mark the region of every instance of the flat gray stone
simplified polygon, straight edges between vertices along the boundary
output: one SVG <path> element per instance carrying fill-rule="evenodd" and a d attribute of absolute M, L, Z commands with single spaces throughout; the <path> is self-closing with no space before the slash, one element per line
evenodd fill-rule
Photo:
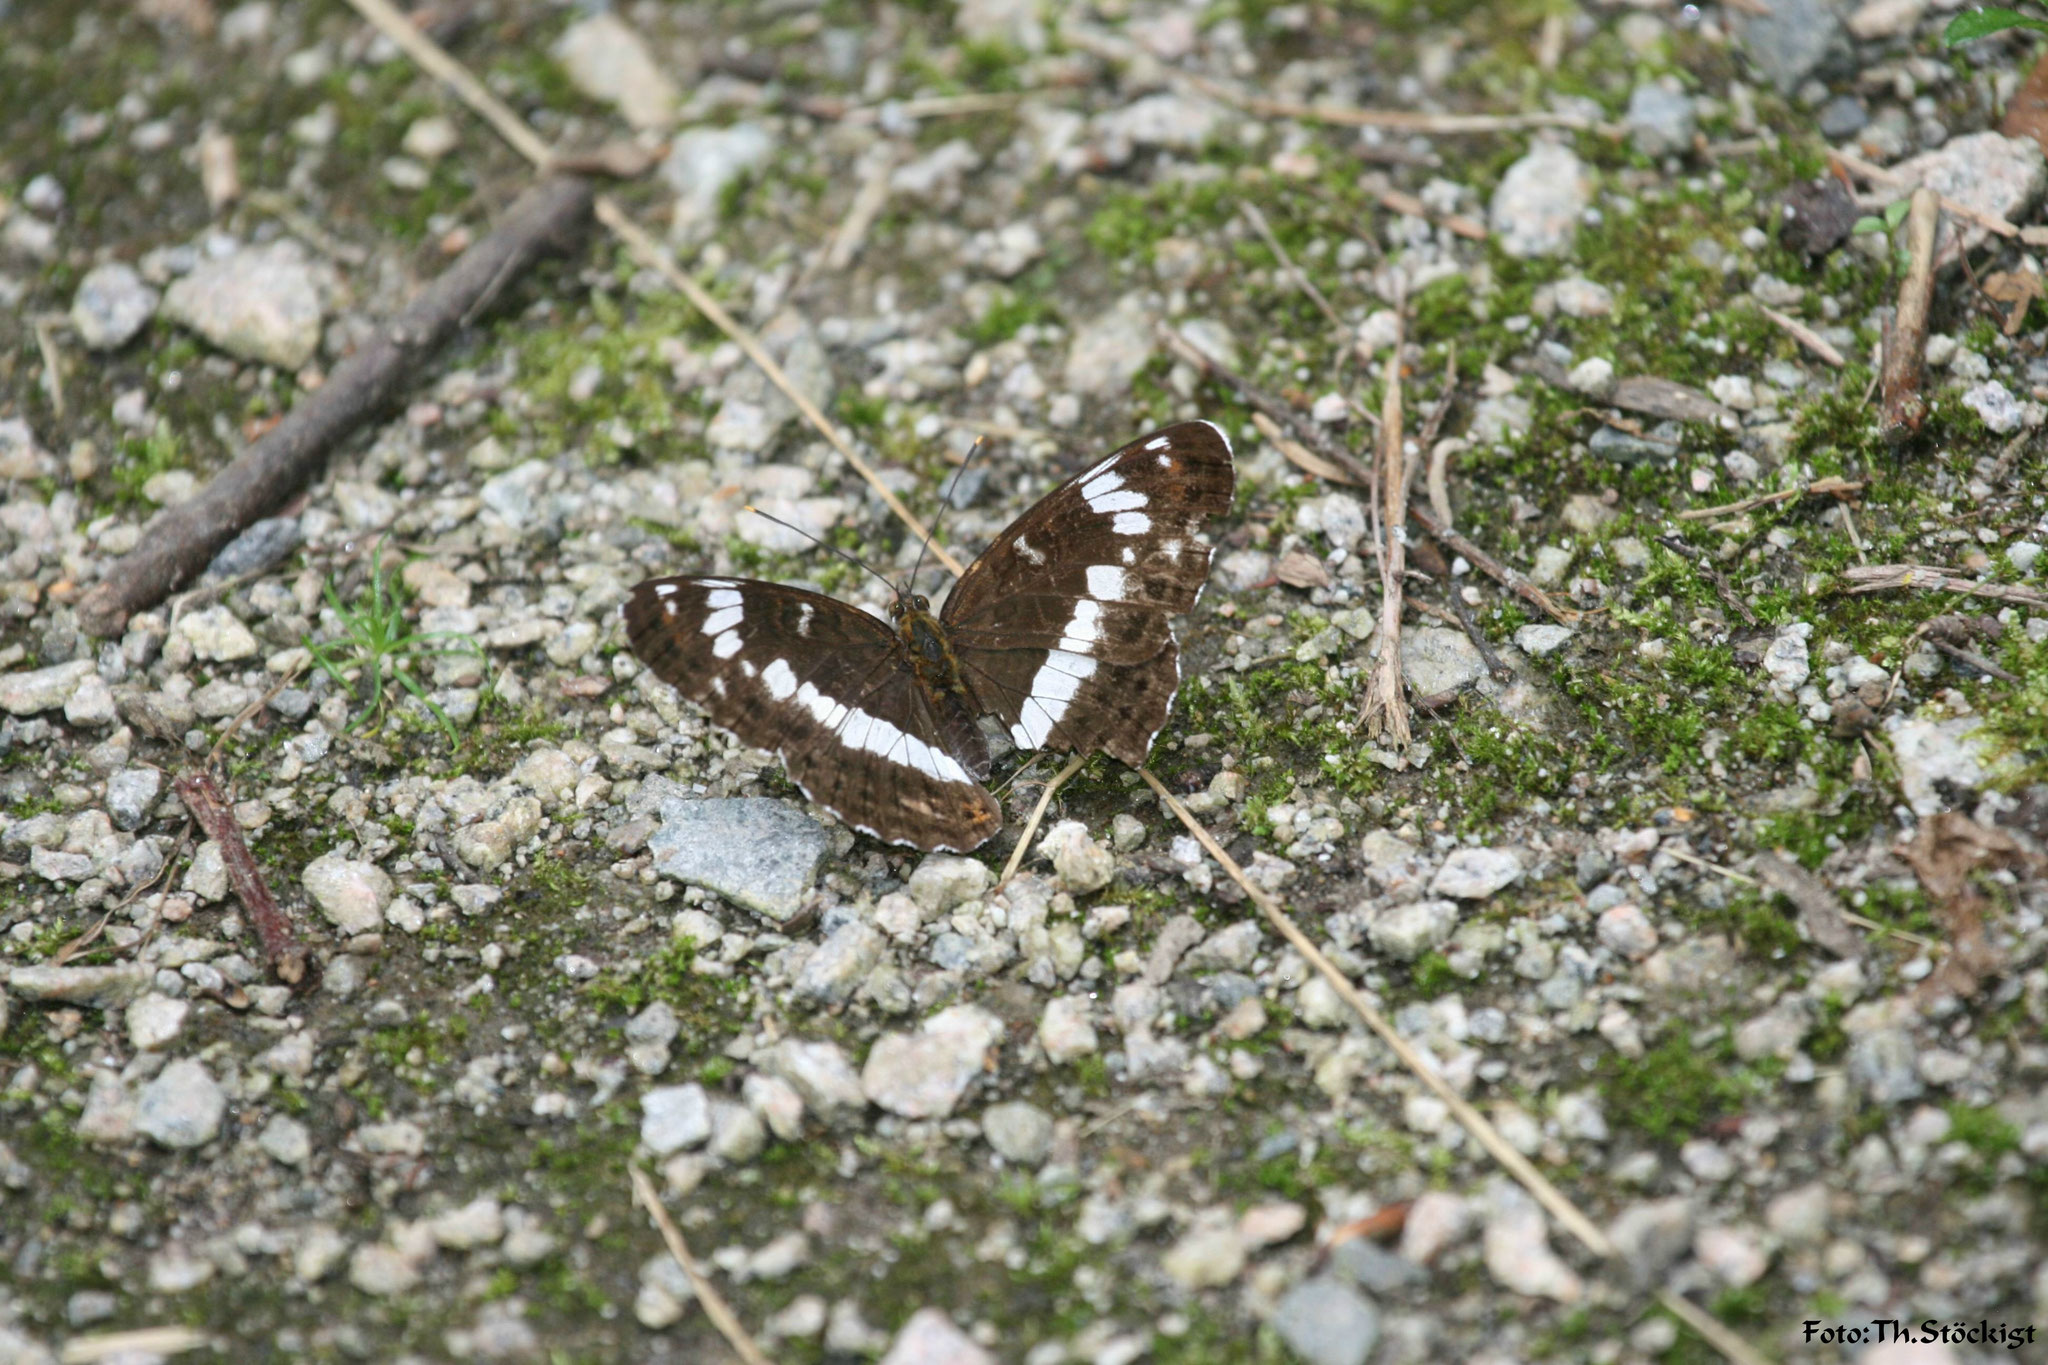
<path fill-rule="evenodd" d="M 1486 664 L 1471 640 L 1461 631 L 1440 627 L 1426 627 L 1402 632 L 1401 651 L 1403 677 L 1412 693 L 1418 697 L 1438 695 L 1470 685 L 1486 675 Z"/>
<path fill-rule="evenodd" d="M 648 841 L 656 873 L 715 892 L 733 903 L 781 924 L 798 914 L 828 847 L 827 833 L 817 822 L 788 803 L 765 798 L 694 799 L 670 798 L 661 804 L 661 824 Z"/>
<path fill-rule="evenodd" d="M 226 1095 L 204 1066 L 194 1059 L 181 1059 L 169 1063 L 139 1094 L 134 1128 L 166 1148 L 187 1149 L 204 1145 L 219 1133 L 226 1106 Z"/>
<path fill-rule="evenodd" d="M 296 244 L 285 241 L 205 262 L 170 286 L 161 305 L 165 316 L 199 333 L 222 350 L 242 358 L 295 371 L 313 358 L 320 340 L 324 306 L 318 277 Z"/>
<path fill-rule="evenodd" d="M 118 261 L 94 267 L 81 281 L 71 308 L 71 321 L 82 343 L 90 350 L 115 350 L 134 337 L 155 313 L 159 300 L 158 291 L 143 281 L 133 267 Z"/>
<path fill-rule="evenodd" d="M 75 660 L 38 669 L 0 675 L 0 708 L 16 716 L 26 716 L 60 708 L 67 702 L 86 676 L 96 671 L 94 663 L 87 660 Z"/>
<path fill-rule="evenodd" d="M 1378 1313 L 1371 1303 L 1355 1290 L 1330 1277 L 1316 1277 L 1294 1286 L 1276 1305 L 1271 1324 L 1293 1352 L 1309 1365 L 1363 1365 L 1375 1348 L 1380 1328 Z"/>
<path fill-rule="evenodd" d="M 981 1120 L 983 1135 L 993 1150 L 1010 1162 L 1036 1167 L 1046 1160 L 1054 1134 L 1054 1120 L 1043 1110 L 1025 1101 L 1013 1101 L 995 1105 L 984 1111 Z"/>

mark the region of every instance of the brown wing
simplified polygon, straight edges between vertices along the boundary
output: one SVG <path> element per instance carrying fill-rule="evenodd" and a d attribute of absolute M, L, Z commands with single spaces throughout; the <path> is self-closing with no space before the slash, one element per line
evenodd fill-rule
<path fill-rule="evenodd" d="M 1004 720 L 1018 746 L 1107 751 L 1133 765 L 1141 763 L 1166 717 L 1180 674 L 1170 618 L 1193 608 L 1207 577 L 1211 547 L 1197 536 L 1204 522 L 1229 510 L 1235 474 L 1227 437 L 1210 422 L 1172 425 L 1140 438 L 1049 493 L 1009 527 L 969 568 L 950 595 L 941 616 L 963 675 L 983 705 Z"/>
<path fill-rule="evenodd" d="M 946 734 L 887 625 L 851 606 L 820 594 L 757 580 L 681 577 L 639 583 L 624 609 L 632 649 L 653 671 L 750 745 L 775 751 L 806 795 L 864 833 L 924 850 L 964 851 L 985 842 L 1000 826 L 1000 808 L 951 749 Z"/>

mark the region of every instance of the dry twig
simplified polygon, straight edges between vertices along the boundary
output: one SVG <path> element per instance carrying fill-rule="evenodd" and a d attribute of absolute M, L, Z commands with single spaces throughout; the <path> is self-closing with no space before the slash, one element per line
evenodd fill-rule
<path fill-rule="evenodd" d="M 293 987 L 307 982 L 312 965 L 292 923 L 274 898 L 229 808 L 226 795 L 211 772 L 202 768 L 179 777 L 173 786 L 204 834 L 219 845 L 228 878 L 257 932 L 266 959 L 277 979 Z"/>
<path fill-rule="evenodd" d="M 1927 409 L 1922 389 L 1928 322 L 1933 289 L 1934 249 L 1939 218 L 1939 195 L 1923 186 L 1914 190 L 1905 224 L 1910 267 L 1900 284 L 1897 309 L 1884 343 L 1880 433 L 1894 444 L 1912 437 L 1924 422 Z"/>
<path fill-rule="evenodd" d="M 994 889 L 999 890 L 1013 878 L 1028 852 L 1031 840 L 1058 790 L 1077 773 L 1087 760 L 1088 754 L 1076 753 L 1064 767 L 1046 784 L 1023 827 L 1016 845 L 999 878 Z"/>
<path fill-rule="evenodd" d="M 66 1341 L 58 1357 L 62 1365 L 95 1365 L 99 1362 L 121 1359 L 157 1358 L 181 1354 L 215 1345 L 214 1339 L 203 1331 L 184 1325 L 166 1325 L 75 1336 Z"/>
<path fill-rule="evenodd" d="M 1362 187 L 1372 194 L 1384 208 L 1401 215 L 1420 218 L 1447 228 L 1455 234 L 1476 241 L 1485 241 L 1489 234 L 1484 224 L 1455 213 L 1439 213 L 1429 208 L 1420 198 L 1394 187 L 1381 176 L 1375 175 L 1367 178 Z"/>
<path fill-rule="evenodd" d="M 1836 368 L 1843 368 L 1848 362 L 1839 350 L 1800 320 L 1769 306 L 1752 302 L 1762 315 L 1827 364 Z"/>
<path fill-rule="evenodd" d="M 1387 740 L 1398 749 L 1405 749 L 1412 737 L 1402 672 L 1401 625 L 1406 538 L 1404 513 L 1408 478 L 1405 448 L 1400 361 L 1404 328 L 1402 310 L 1397 307 L 1395 336 L 1386 365 L 1377 471 L 1380 495 L 1374 508 L 1376 556 L 1379 562 L 1382 597 L 1377 657 L 1371 674 L 1361 717 L 1369 733 Z"/>
<path fill-rule="evenodd" d="M 1424 135 L 1446 135 L 1518 132 L 1542 127 L 1613 133 L 1616 127 L 1578 115 L 1545 111 L 1510 115 L 1472 115 L 1311 104 L 1252 95 L 1205 77 L 1187 76 L 1187 83 L 1201 92 L 1259 117 L 1292 119 L 1350 127 L 1370 127 Z"/>
<path fill-rule="evenodd" d="M 2048 594 L 2018 585 L 1982 582 L 1956 576 L 1937 566 L 1909 564 L 1881 564 L 1855 567 L 1844 571 L 1844 578 L 1851 592 L 1859 594 L 1896 590 L 1945 591 L 2032 606 L 2048 606 Z"/>
<path fill-rule="evenodd" d="M 1307 274 L 1291 257 L 1273 231 L 1265 216 L 1250 199 L 1241 202 L 1241 211 L 1299 288 L 1323 314 L 1333 327 L 1341 333 L 1348 330 L 1330 302 Z"/>
<path fill-rule="evenodd" d="M 401 314 L 343 361 L 320 388 L 299 398 L 286 418 L 228 465 L 193 499 L 163 512 L 151 522 L 138 548 L 117 562 L 78 604 L 80 626 L 92 635 L 117 633 L 130 613 L 155 604 L 204 567 L 224 544 L 253 522 L 274 511 L 319 472 L 329 451 L 363 422 L 379 414 L 418 373 L 422 362 L 534 259 L 583 221 L 592 201 L 589 183 L 573 177 L 550 177 L 522 194 L 491 232 L 416 296 Z"/>
<path fill-rule="evenodd" d="M 1736 515 L 1760 507 L 1807 496 L 1828 496 L 1847 497 L 1861 491 L 1867 485 L 1862 481 L 1855 481 L 1828 476 L 1798 488 L 1757 495 L 1731 503 L 1709 508 L 1691 509 L 1677 514 L 1677 519 L 1683 521 L 1704 520 L 1722 516 Z"/>
<path fill-rule="evenodd" d="M 1937 195 L 1939 207 L 1953 218 L 1966 220 L 1998 236 L 2009 238 L 2024 238 L 2023 230 L 2005 219 L 1946 196 Z M 1880 167 L 1844 150 L 1836 149 L 1829 152 L 1829 159 L 1867 182 L 1895 189 L 1915 188 L 1914 182 L 1892 170 Z"/>
<path fill-rule="evenodd" d="M 650 1178 L 636 1165 L 629 1165 L 629 1174 L 636 1197 L 655 1223 L 672 1257 L 683 1271 L 706 1315 L 746 1365 L 772 1365 L 768 1359 L 692 1255 L 679 1229 L 662 1204 Z"/>
<path fill-rule="evenodd" d="M 1408 508 L 1409 516 L 1420 524 L 1448 550 L 1463 557 L 1510 591 L 1563 625 L 1576 625 L 1584 613 L 1559 606 L 1544 590 L 1482 549 L 1469 539 L 1441 522 L 1429 511 L 1412 504 Z"/>

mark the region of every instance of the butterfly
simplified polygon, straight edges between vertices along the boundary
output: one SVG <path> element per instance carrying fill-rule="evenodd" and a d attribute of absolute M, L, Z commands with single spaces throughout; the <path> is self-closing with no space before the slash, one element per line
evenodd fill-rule
<path fill-rule="evenodd" d="M 1138 767 L 1165 721 L 1181 675 L 1170 618 L 1192 609 L 1206 581 L 1212 550 L 1197 531 L 1231 506 L 1235 478 L 1230 445 L 1220 427 L 1198 420 L 1172 425 L 1139 438 L 1052 490 L 1001 532 L 965 572 L 935 614 L 926 596 L 898 587 L 887 620 L 817 592 L 761 580 L 698 576 L 653 579 L 637 584 L 623 610 L 631 649 L 652 671 L 750 746 L 775 751 L 804 795 L 866 835 L 928 851 L 965 852 L 986 842 L 1001 826 L 1000 806 L 985 787 L 992 759 L 977 717 L 994 714 L 1019 749 L 1100 750 Z"/>

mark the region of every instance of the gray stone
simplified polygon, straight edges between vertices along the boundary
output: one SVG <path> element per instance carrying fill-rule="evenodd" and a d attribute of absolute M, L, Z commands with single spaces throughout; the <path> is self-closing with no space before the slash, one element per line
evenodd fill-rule
<path fill-rule="evenodd" d="M 2048 183 L 2048 158 L 2032 136 L 2007 137 L 1997 131 L 1984 131 L 1953 139 L 1936 150 L 1920 154 L 1891 168 L 1903 184 L 1920 184 L 1969 207 L 2013 221 L 2025 221 L 2024 214 L 2039 199 Z M 1943 262 L 1955 258 L 1959 239 L 1964 249 L 1974 250 L 1988 239 L 1989 229 L 1965 222 L 1958 240 L 1955 217 L 1944 213 L 1939 230 L 1937 258 Z"/>
<path fill-rule="evenodd" d="M 1989 780 L 1998 766 L 1980 718 L 1920 719 L 1894 716 L 1887 719 L 1886 729 L 1900 772 L 1900 788 L 1916 815 L 1926 817 L 1951 808 Z"/>
<path fill-rule="evenodd" d="M 1363 1365 L 1376 1347 L 1380 1330 L 1378 1312 L 1370 1302 L 1352 1288 L 1329 1276 L 1318 1276 L 1295 1285 L 1277 1302 L 1270 1322 L 1283 1340 L 1307 1365 Z"/>
<path fill-rule="evenodd" d="M 1996 380 L 1989 380 L 1962 392 L 1960 399 L 1964 406 L 1976 413 L 1988 429 L 1997 434 L 2008 434 L 2016 430 L 2024 423 L 2026 415 L 2017 399 L 2004 384 Z"/>
<path fill-rule="evenodd" d="M 1489 209 L 1490 223 L 1503 249 L 1513 256 L 1525 257 L 1556 254 L 1571 245 L 1592 191 L 1591 175 L 1569 147 L 1541 141 L 1507 169 L 1493 195 Z"/>
<path fill-rule="evenodd" d="M 1513 638 L 1517 647 L 1533 657 L 1542 657 L 1553 653 L 1564 645 L 1574 633 L 1570 627 L 1561 624 L 1545 622 L 1528 624 L 1517 629 Z"/>
<path fill-rule="evenodd" d="M 258 642 L 245 625 L 226 606 L 214 606 L 187 614 L 177 622 L 177 633 L 190 643 L 197 658 L 209 662 L 233 662 L 252 657 L 258 653 Z"/>
<path fill-rule="evenodd" d="M 1115 857 L 1089 836 L 1086 826 L 1082 822 L 1069 820 L 1056 823 L 1042 838 L 1040 850 L 1050 858 L 1063 890 L 1079 895 L 1098 890 L 1109 883 L 1115 872 Z"/>
<path fill-rule="evenodd" d="M 727 186 L 743 174 L 765 165 L 774 153 L 776 141 L 761 125 L 742 122 L 723 128 L 693 127 L 675 137 L 659 172 L 676 191 L 675 226 L 678 233 L 698 234 L 715 226 L 720 200 Z"/>
<path fill-rule="evenodd" d="M 1524 870 L 1520 856 L 1511 850 L 1495 848 L 1461 848 L 1450 855 L 1431 883 L 1430 890 L 1434 895 L 1467 900 L 1485 900 L 1520 878 Z"/>
<path fill-rule="evenodd" d="M 762 1070 L 792 1086 L 811 1110 L 828 1119 L 843 1111 L 860 1111 L 868 1103 L 859 1076 L 854 1072 L 843 1051 L 836 1043 L 786 1039 L 757 1059 Z"/>
<path fill-rule="evenodd" d="M 0 479 L 23 480 L 54 476 L 58 467 L 55 458 L 38 443 L 36 436 L 26 420 L 19 417 L 0 418 Z"/>
<path fill-rule="evenodd" d="M 113 724 L 119 717 L 114 697 L 106 682 L 96 673 L 88 673 L 80 682 L 63 707 L 65 718 L 70 724 L 82 728 L 98 728 Z"/>
<path fill-rule="evenodd" d="M 984 1111 L 981 1120 L 983 1135 L 993 1150 L 1010 1162 L 1028 1166 L 1038 1166 L 1047 1159 L 1054 1133 L 1053 1117 L 1036 1106 L 1020 1100 L 995 1105 Z"/>
<path fill-rule="evenodd" d="M 853 920 L 842 926 L 817 947 L 806 960 L 795 981 L 795 993 L 801 998 L 825 1005 L 845 1004 L 859 985 L 882 959 L 886 949 L 886 939 L 880 930 L 863 920 Z"/>
<path fill-rule="evenodd" d="M 1681 451 L 1675 442 L 1679 431 L 1675 424 L 1666 423 L 1648 429 L 1643 437 L 1603 424 L 1595 428 L 1587 443 L 1589 451 L 1596 456 L 1618 465 L 1627 466 L 1673 460 Z"/>
<path fill-rule="evenodd" d="M 104 966 L 32 966 L 12 968 L 7 974 L 7 990 L 21 999 L 88 1005 L 104 1009 L 122 1007 L 141 997 L 155 978 L 152 969 L 138 963 L 123 963 Z"/>
<path fill-rule="evenodd" d="M 86 677 L 95 672 L 95 666 L 90 660 L 75 660 L 33 670 L 0 675 L 0 707 L 17 716 L 27 716 L 63 707 Z"/>
<path fill-rule="evenodd" d="M 942 1118 L 949 1114 L 972 1082 L 985 1071 L 989 1051 L 1003 1038 L 1003 1025 L 994 1016 L 974 1005 L 950 1006 L 927 1020 L 916 1034 L 891 1033 L 879 1038 L 872 1048 L 861 1072 L 861 1086 L 868 1099 L 888 1111 L 910 1118 Z"/>
<path fill-rule="evenodd" d="M 1062 1064 L 1096 1052 L 1099 1038 L 1090 1019 L 1090 1001 L 1081 996 L 1062 996 L 1047 1002 L 1038 1029 L 1038 1041 L 1051 1063 Z"/>
<path fill-rule="evenodd" d="M 1861 98 L 1853 94 L 1842 94 L 1830 99 L 1817 114 L 1817 126 L 1824 137 L 1837 141 L 1852 137 L 1869 123 L 1869 115 L 1867 107 Z"/>
<path fill-rule="evenodd" d="M 170 1063 L 139 1092 L 134 1128 L 163 1146 L 177 1150 L 200 1147 L 218 1135 L 226 1107 L 226 1095 L 201 1063 L 191 1059 L 179 1059 Z"/>
<path fill-rule="evenodd" d="M 639 34 L 610 11 L 600 11 L 569 25 L 555 45 L 554 54 L 573 83 L 590 98 L 612 104 L 635 129 L 662 129 L 675 122 L 678 90 Z"/>
<path fill-rule="evenodd" d="M 786 802 L 763 798 L 687 799 L 670 797 L 661 803 L 661 825 L 648 840 L 657 874 L 709 889 L 738 905 L 780 923 L 798 914 L 829 845 L 827 833 L 816 821 Z"/>
<path fill-rule="evenodd" d="M 350 1256 L 348 1274 L 350 1283 L 361 1292 L 376 1297 L 392 1297 L 406 1293 L 418 1285 L 421 1275 L 418 1266 L 408 1257 L 394 1247 L 380 1243 L 358 1246 Z"/>
<path fill-rule="evenodd" d="M 1620 1212 L 1606 1231 L 1621 1253 L 1616 1258 L 1637 1285 L 1658 1282 L 1669 1267 L 1691 1247 L 1694 1222 L 1692 1206 L 1686 1198 L 1676 1197 L 1634 1204 Z"/>
<path fill-rule="evenodd" d="M 744 1164 L 759 1156 L 766 1144 L 767 1132 L 761 1120 L 746 1106 L 722 1100 L 713 1100 L 710 1106 L 711 1134 L 707 1148 L 713 1155 L 729 1164 Z"/>
<path fill-rule="evenodd" d="M 1454 901 L 1443 899 L 1430 899 L 1390 907 L 1377 914 L 1367 928 L 1373 946 L 1399 960 L 1412 961 L 1449 940 L 1458 923 L 1459 911 Z"/>
<path fill-rule="evenodd" d="M 1161 1256 L 1160 1265 L 1167 1275 L 1183 1287 L 1190 1290 L 1218 1287 L 1229 1283 L 1242 1271 L 1247 1259 L 1247 1251 L 1233 1223 L 1221 1226 L 1195 1226 Z"/>
<path fill-rule="evenodd" d="M 1473 643 L 1462 631 L 1433 626 L 1404 631 L 1401 640 L 1402 673 L 1407 686 L 1415 696 L 1432 696 L 1466 687 L 1487 675 L 1486 663 Z"/>
<path fill-rule="evenodd" d="M 893 1341 L 880 1365 L 997 1365 L 996 1358 L 959 1330 L 942 1310 L 926 1307 L 914 1313 Z"/>
<path fill-rule="evenodd" d="M 1847 1073 L 1874 1103 L 1888 1106 L 1916 1098 L 1923 1092 L 1924 1086 L 1915 1066 L 1917 1049 L 1910 1034 L 1902 1028 L 1876 1028 L 1853 1039 L 1847 1054 Z"/>
<path fill-rule="evenodd" d="M 641 1100 L 643 1115 L 640 1130 L 640 1140 L 658 1156 L 665 1156 L 706 1141 L 712 1135 L 708 1096 L 700 1084 L 692 1084 L 648 1090 Z"/>
<path fill-rule="evenodd" d="M 298 1120 L 287 1115 L 277 1115 L 269 1121 L 257 1138 L 258 1146 L 275 1161 L 287 1166 L 303 1166 L 311 1157 L 311 1143 L 309 1130 Z"/>
<path fill-rule="evenodd" d="M 226 258 L 203 260 L 194 270 L 171 285 L 161 307 L 166 317 L 195 331 L 221 349 L 245 359 L 296 371 L 313 358 L 319 343 L 324 308 L 320 281 L 296 243 L 286 240 L 266 246 L 246 249 Z"/>
<path fill-rule="evenodd" d="M 1657 157 L 1689 150 L 1697 127 L 1693 100 L 1681 90 L 1660 81 L 1648 81 L 1636 86 L 1632 92 L 1624 122 L 1637 149 L 1648 156 Z"/>
<path fill-rule="evenodd" d="M 300 544 L 301 535 L 297 517 L 270 517 L 254 522 L 232 540 L 215 555 L 202 576 L 202 582 L 226 580 L 264 572 L 278 565 Z"/>
<path fill-rule="evenodd" d="M 1792 94 L 1810 77 L 1826 77 L 1847 67 L 1853 60 L 1852 46 L 1834 5 L 1828 0 L 1774 0 L 1767 10 L 1730 12 L 1733 32 L 1752 65 L 1783 94 Z"/>
<path fill-rule="evenodd" d="M 143 281 L 136 271 L 126 263 L 114 262 L 94 267 L 81 281 L 71 306 L 71 323 L 81 342 L 90 350 L 116 350 L 135 336 L 153 317 L 159 301 L 158 291 Z"/>
<path fill-rule="evenodd" d="M 1064 371 L 1066 387 L 1085 396 L 1114 397 L 1125 393 L 1136 374 L 1147 364 L 1154 346 L 1153 326 L 1139 295 L 1126 295 L 1109 309 L 1077 327 L 1069 348 Z"/>
<path fill-rule="evenodd" d="M 152 993 L 144 995 L 130 1004 L 124 1014 L 130 1044 L 139 1051 L 159 1050 L 175 1040 L 182 1032 L 191 1008 L 189 1000 Z"/>
<path fill-rule="evenodd" d="M 504 1236 L 506 1226 L 503 1209 L 498 1200 L 489 1196 L 481 1196 L 458 1208 L 433 1218 L 428 1225 L 436 1244 L 444 1249 L 464 1251 L 497 1244 Z"/>
<path fill-rule="evenodd" d="M 911 898 L 929 914 L 946 914 L 966 901 L 980 898 L 987 890 L 993 877 L 984 864 L 972 858 L 946 854 L 934 854 L 925 858 L 908 879 L 907 890 Z"/>
<path fill-rule="evenodd" d="M 301 882 L 308 895 L 335 926 L 348 935 L 367 933 L 382 928 L 384 909 L 390 904 L 396 891 L 392 878 L 374 863 L 327 854 L 306 865 Z"/>

